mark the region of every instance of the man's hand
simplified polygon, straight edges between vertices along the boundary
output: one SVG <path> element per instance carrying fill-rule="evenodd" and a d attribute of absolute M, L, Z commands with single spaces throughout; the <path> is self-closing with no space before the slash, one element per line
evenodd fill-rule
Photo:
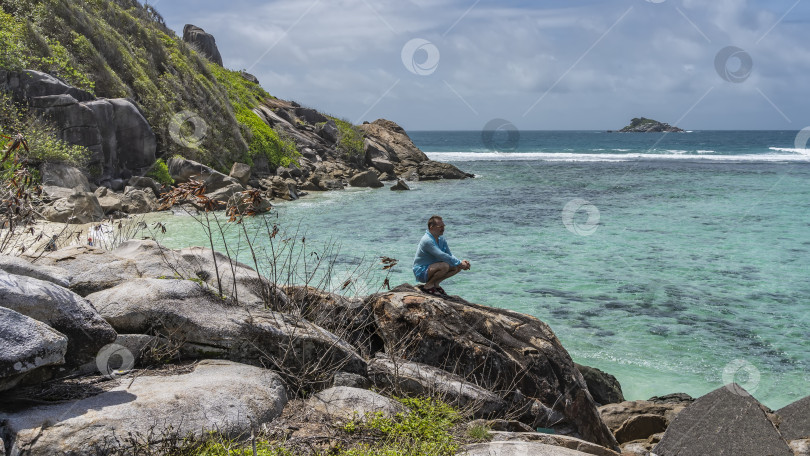
<path fill-rule="evenodd" d="M 463 260 L 460 265 L 460 268 L 463 270 L 469 270 L 471 266 L 470 262 L 467 260 Z"/>

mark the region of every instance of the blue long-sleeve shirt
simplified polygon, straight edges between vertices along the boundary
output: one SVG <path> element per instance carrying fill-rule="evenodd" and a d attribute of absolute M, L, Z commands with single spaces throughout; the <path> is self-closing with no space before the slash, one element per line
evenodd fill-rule
<path fill-rule="evenodd" d="M 446 241 L 443 236 L 438 236 L 438 242 L 427 229 L 418 245 L 413 265 L 415 271 L 419 268 L 425 268 L 432 264 L 440 262 L 445 262 L 452 266 L 458 266 L 462 261 L 452 255 Z"/>

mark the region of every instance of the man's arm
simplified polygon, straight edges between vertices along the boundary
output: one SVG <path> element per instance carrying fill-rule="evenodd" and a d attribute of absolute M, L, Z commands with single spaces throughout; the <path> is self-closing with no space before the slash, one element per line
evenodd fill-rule
<path fill-rule="evenodd" d="M 436 243 L 429 239 L 428 242 L 422 242 L 421 246 L 424 251 L 433 257 L 439 260 L 447 263 L 451 266 L 458 266 L 463 262 L 457 258 L 449 253 L 444 251 L 437 246 Z"/>

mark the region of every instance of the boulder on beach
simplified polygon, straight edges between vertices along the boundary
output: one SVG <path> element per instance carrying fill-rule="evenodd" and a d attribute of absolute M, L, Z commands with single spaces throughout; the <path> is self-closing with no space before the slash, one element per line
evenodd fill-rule
<path fill-rule="evenodd" d="M 278 375 L 266 369 L 225 361 L 206 360 L 198 363 L 192 372 L 179 375 L 147 375 L 121 379 L 119 386 L 90 397 L 47 405 L 39 405 L 17 412 L 0 411 L 0 432 L 4 437 L 11 454 L 23 454 L 31 456 L 49 456 L 57 454 L 93 454 L 97 451 L 131 448 L 135 444 L 158 444 L 166 439 L 203 436 L 209 431 L 215 431 L 231 438 L 246 438 L 259 423 L 268 422 L 280 415 L 288 399 L 284 385 Z"/>
<path fill-rule="evenodd" d="M 708 455 L 793 456 L 793 452 L 765 411 L 764 406 L 738 385 L 731 384 L 715 390 L 699 398 L 676 417 L 668 427 L 661 441 L 652 451 L 659 456 L 703 456 Z"/>
<path fill-rule="evenodd" d="M 349 184 L 354 187 L 365 187 L 378 188 L 383 187 L 384 184 L 379 180 L 376 173 L 371 170 L 367 170 L 356 174 L 349 179 Z"/>
<path fill-rule="evenodd" d="M 378 333 L 388 347 L 402 347 L 398 357 L 440 368 L 466 379 L 475 379 L 476 384 L 489 390 L 503 392 L 515 415 L 534 427 L 548 427 L 611 448 L 617 445 L 614 436 L 602 421 L 581 375 L 574 366 L 570 356 L 548 325 L 533 317 L 516 312 L 469 303 L 459 298 L 441 299 L 422 293 L 409 285 L 402 285 L 388 292 L 370 296 L 367 302 L 373 310 Z"/>
<path fill-rule="evenodd" d="M 101 348 L 115 340 L 117 334 L 88 301 L 71 291 L 53 283 L 33 278 L 15 275 L 0 271 L 0 302 L 2 306 L 46 324 L 68 338 L 66 357 L 67 364 L 75 367 L 94 359 Z"/>
<path fill-rule="evenodd" d="M 0 392 L 12 388 L 27 374 L 36 369 L 44 366 L 64 364 L 68 341 L 67 337 L 43 323 L 13 310 L 0 306 Z"/>
<path fill-rule="evenodd" d="M 575 366 L 582 375 L 586 382 L 589 391 L 598 405 L 603 405 L 624 402 L 624 398 L 621 386 L 616 377 L 608 373 L 592 367 L 582 365 L 575 363 Z"/>

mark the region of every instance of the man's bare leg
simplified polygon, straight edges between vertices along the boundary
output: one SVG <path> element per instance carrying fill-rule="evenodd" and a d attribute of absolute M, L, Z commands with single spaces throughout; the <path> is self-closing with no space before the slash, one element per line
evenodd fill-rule
<path fill-rule="evenodd" d="M 441 262 L 430 265 L 427 273 L 428 279 L 424 287 L 428 289 L 436 288 L 444 280 L 458 273 L 461 269 L 459 266 L 451 267 L 447 262 Z"/>

